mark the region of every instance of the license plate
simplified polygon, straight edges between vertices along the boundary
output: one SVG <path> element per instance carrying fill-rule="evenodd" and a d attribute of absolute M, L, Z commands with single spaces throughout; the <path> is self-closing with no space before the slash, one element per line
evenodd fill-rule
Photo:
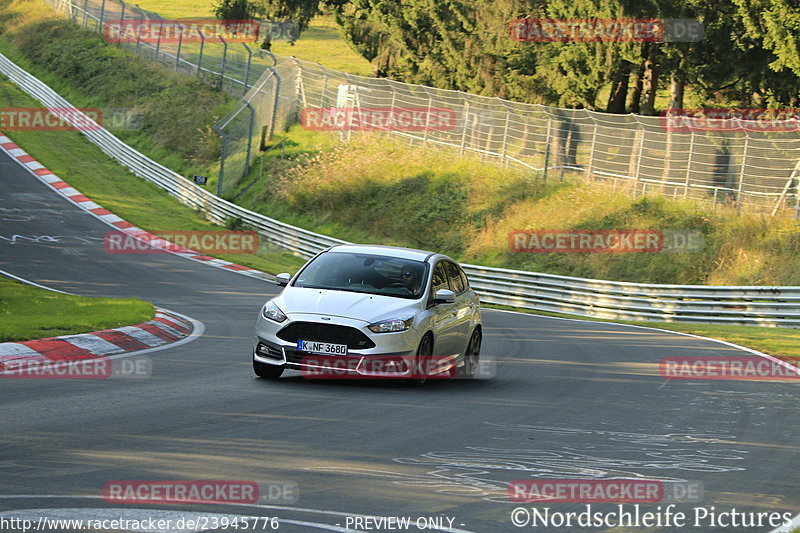
<path fill-rule="evenodd" d="M 330 355 L 347 355 L 348 345 L 334 344 L 313 341 L 297 340 L 297 350 L 299 351 L 317 354 Z"/>

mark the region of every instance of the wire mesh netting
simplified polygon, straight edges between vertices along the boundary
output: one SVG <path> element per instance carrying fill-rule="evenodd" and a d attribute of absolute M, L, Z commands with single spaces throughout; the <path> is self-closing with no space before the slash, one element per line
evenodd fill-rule
<path fill-rule="evenodd" d="M 772 214 L 800 214 L 800 123 L 796 120 L 771 121 L 743 120 L 716 124 L 710 119 L 698 127 L 686 127 L 665 117 L 611 114 L 581 109 L 566 109 L 515 102 L 388 80 L 351 75 L 297 59 L 276 56 L 242 42 L 228 42 L 219 36 L 188 39 L 140 38 L 128 35 L 117 39 L 120 46 L 189 74 L 200 77 L 243 101 L 214 127 L 223 138 L 224 150 L 220 171 L 223 193 L 234 192 L 264 143 L 293 123 L 307 110 L 331 114 L 344 110 L 382 110 L 385 117 L 404 111 L 428 118 L 423 128 L 409 128 L 392 122 L 365 130 L 347 125 L 339 128 L 342 139 L 378 132 L 477 155 L 489 163 L 524 166 L 542 180 L 571 171 L 592 180 L 608 182 L 636 195 L 645 194 L 691 199 Z M 119 0 L 48 0 L 56 10 L 77 23 L 108 35 L 110 25 L 129 20 L 148 21 L 159 20 L 160 16 Z M 430 117 L 440 118 L 432 127 Z"/>

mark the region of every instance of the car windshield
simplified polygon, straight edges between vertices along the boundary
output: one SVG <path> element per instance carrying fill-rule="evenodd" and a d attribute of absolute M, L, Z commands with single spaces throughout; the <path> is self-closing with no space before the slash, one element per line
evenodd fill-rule
<path fill-rule="evenodd" d="M 294 287 L 313 288 L 347 291 L 414 299 L 422 296 L 427 264 L 423 262 L 394 257 L 366 254 L 335 252 L 328 252 L 319 256 L 303 270 L 293 284 Z"/>

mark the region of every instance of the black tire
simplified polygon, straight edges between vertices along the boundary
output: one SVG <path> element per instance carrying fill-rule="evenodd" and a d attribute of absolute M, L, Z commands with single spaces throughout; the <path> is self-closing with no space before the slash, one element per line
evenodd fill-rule
<path fill-rule="evenodd" d="M 254 360 L 253 363 L 253 369 L 256 375 L 261 378 L 268 379 L 275 379 L 279 378 L 282 374 L 285 368 L 281 365 L 272 365 L 259 362 Z"/>
<path fill-rule="evenodd" d="M 433 353 L 433 339 L 430 334 L 426 334 L 421 340 L 417 350 L 415 363 L 416 367 L 415 372 L 426 371 L 426 373 L 430 362 L 430 357 Z M 427 377 L 417 377 L 408 381 L 412 384 L 418 386 L 424 385 L 427 381 Z"/>
<path fill-rule="evenodd" d="M 457 368 L 456 377 L 462 379 L 473 379 L 478 369 L 480 355 L 480 351 L 482 339 L 482 335 L 480 330 L 477 327 L 473 332 L 464 355 L 464 364 Z"/>

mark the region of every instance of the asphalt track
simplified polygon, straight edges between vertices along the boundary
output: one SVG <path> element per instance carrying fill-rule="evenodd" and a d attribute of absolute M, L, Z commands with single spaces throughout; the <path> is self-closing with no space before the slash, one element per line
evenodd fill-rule
<path fill-rule="evenodd" d="M 718 381 L 665 381 L 658 376 L 658 362 L 664 356 L 741 355 L 738 350 L 709 341 L 646 329 L 485 311 L 484 353 L 497 357 L 496 376 L 489 380 L 433 382 L 419 389 L 398 383 L 311 381 L 291 372 L 276 383 L 255 378 L 250 365 L 251 336 L 258 307 L 277 290 L 273 284 L 168 255 L 112 255 L 104 252 L 101 241 L 109 227 L 60 198 L 3 154 L 0 166 L 0 269 L 54 288 L 85 295 L 139 297 L 204 322 L 206 333 L 193 342 L 151 354 L 154 375 L 146 380 L 0 380 L 0 516 L 20 516 L 25 509 L 61 509 L 64 516 L 91 516 L 87 508 L 102 508 L 113 513 L 221 513 L 280 517 L 280 531 L 338 530 L 352 524 L 351 515 L 454 518 L 451 529 L 477 532 L 516 531 L 509 515 L 519 504 L 507 502 L 507 482 L 534 477 L 631 477 L 701 481 L 705 489 L 702 503 L 678 505 L 689 514 L 694 507 L 798 513 L 800 506 L 800 425 L 795 384 Z M 99 498 L 108 480 L 216 479 L 290 482 L 299 486 L 298 502 L 265 507 L 220 505 L 136 505 L 112 507 Z M 686 531 L 768 531 L 773 528 L 723 528 L 706 526 L 681 528 Z M 550 504 L 557 511 L 584 510 L 583 503 Z M 525 528 L 534 531 L 584 531 L 588 528 Z"/>

